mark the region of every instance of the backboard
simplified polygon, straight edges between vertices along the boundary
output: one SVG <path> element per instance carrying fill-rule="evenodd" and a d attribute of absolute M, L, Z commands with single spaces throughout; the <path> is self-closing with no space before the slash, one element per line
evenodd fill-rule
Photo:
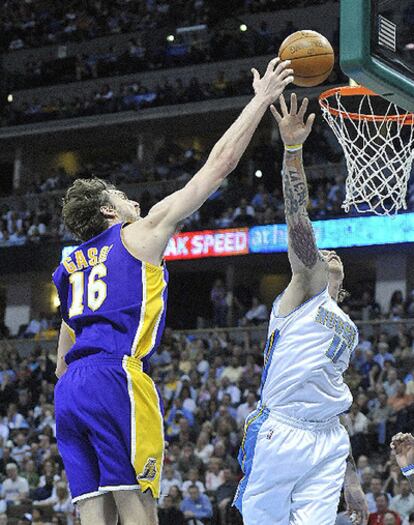
<path fill-rule="evenodd" d="M 408 111 L 414 112 L 414 0 L 341 0 L 340 41 L 340 65 L 345 74 L 362 85 L 372 90 L 378 94 Z"/>

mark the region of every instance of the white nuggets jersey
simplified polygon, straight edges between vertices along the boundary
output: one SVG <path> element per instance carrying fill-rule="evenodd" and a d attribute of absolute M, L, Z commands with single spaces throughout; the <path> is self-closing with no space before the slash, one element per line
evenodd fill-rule
<path fill-rule="evenodd" d="M 270 318 L 268 338 L 265 350 L 265 362 L 262 381 L 262 404 L 292 417 L 309 420 L 324 420 L 340 414 L 348 410 L 352 402 L 352 396 L 342 376 L 349 364 L 350 357 L 358 342 L 358 333 L 355 325 L 330 296 L 327 287 L 319 294 L 310 299 L 284 317 L 279 316 L 280 296 L 275 300 Z"/>

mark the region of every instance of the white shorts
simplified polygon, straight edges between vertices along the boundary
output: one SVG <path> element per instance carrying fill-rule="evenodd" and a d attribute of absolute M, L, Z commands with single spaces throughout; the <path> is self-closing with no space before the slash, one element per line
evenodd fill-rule
<path fill-rule="evenodd" d="M 239 454 L 239 460 L 244 476 L 240 482 L 233 503 L 242 514 L 244 525 L 334 525 L 350 447 L 348 433 L 336 417 L 326 421 L 313 422 L 295 419 L 273 411 L 265 407 L 260 407 L 246 418 L 244 434 Z"/>

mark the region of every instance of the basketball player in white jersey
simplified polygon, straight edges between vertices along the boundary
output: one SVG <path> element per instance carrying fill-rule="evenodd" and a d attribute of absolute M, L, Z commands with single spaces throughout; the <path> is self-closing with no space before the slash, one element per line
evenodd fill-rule
<path fill-rule="evenodd" d="M 349 511 L 355 523 L 366 523 L 368 512 L 366 501 L 358 480 L 346 430 L 339 421 L 339 416 L 350 408 L 352 396 L 342 377 L 358 339 L 357 328 L 337 304 L 344 277 L 342 262 L 334 251 L 318 251 L 312 225 L 307 213 L 308 197 L 307 183 L 302 162 L 302 147 L 311 130 L 316 115 L 311 115 L 303 122 L 308 102 L 305 98 L 298 112 L 296 95 L 292 95 L 290 112 L 281 96 L 281 115 L 272 105 L 271 110 L 278 124 L 285 151 L 282 177 L 288 235 L 288 254 L 292 272 L 292 278 L 286 290 L 275 300 L 271 314 L 264 360 L 261 399 L 257 409 L 247 417 L 239 457 L 244 476 L 239 485 L 234 502 L 242 514 L 245 525 L 334 525 L 341 489 L 345 481 L 345 497 Z"/>

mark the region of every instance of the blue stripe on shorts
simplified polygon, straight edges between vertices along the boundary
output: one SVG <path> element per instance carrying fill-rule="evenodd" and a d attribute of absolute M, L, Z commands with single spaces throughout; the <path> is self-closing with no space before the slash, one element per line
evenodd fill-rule
<path fill-rule="evenodd" d="M 263 406 L 263 407 L 257 409 L 248 416 L 246 420 L 243 438 L 238 458 L 242 470 L 244 475 L 238 486 L 233 502 L 233 504 L 242 514 L 242 502 L 244 493 L 246 489 L 249 477 L 251 472 L 257 438 L 260 429 L 269 416 L 269 409 Z"/>

